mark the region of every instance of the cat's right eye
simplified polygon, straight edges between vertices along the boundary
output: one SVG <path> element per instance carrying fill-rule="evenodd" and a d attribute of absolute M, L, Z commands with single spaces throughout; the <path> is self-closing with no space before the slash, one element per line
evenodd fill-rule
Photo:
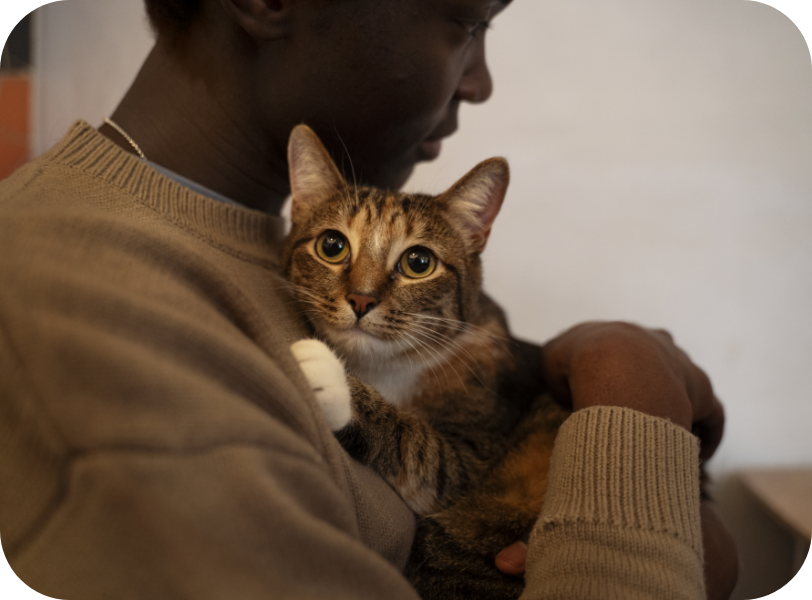
<path fill-rule="evenodd" d="M 332 230 L 328 230 L 318 237 L 315 248 L 319 257 L 330 263 L 338 263 L 343 261 L 349 253 L 350 249 L 349 244 L 344 235 L 339 232 Z"/>

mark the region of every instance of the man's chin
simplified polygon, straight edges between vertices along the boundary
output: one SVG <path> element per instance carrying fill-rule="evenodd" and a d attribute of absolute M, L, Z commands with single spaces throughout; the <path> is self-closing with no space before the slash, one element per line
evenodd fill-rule
<path fill-rule="evenodd" d="M 400 190 L 405 184 L 411 176 L 415 168 L 415 164 L 413 164 L 410 166 L 401 173 L 394 177 L 392 185 L 388 186 L 387 185 L 387 189 Z"/>

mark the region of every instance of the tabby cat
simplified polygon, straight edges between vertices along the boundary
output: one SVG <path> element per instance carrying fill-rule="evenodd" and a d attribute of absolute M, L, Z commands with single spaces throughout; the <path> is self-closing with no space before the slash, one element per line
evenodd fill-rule
<path fill-rule="evenodd" d="M 546 397 L 534 372 L 541 361 L 536 347 L 511 339 L 502 310 L 481 291 L 481 255 L 510 180 L 507 162 L 497 157 L 479 164 L 441 196 L 406 194 L 348 185 L 313 131 L 302 125 L 292 131 L 288 150 L 292 196 L 292 228 L 283 251 L 286 275 L 319 340 L 298 341 L 292 348 L 339 442 L 357 460 L 377 471 L 421 518 L 406 573 L 423 598 L 516 598 L 522 591 L 524 579 L 503 575 L 494 566 L 496 552 L 529 533 L 539 513 L 544 497 L 551 450 L 558 427 L 569 414 Z"/>

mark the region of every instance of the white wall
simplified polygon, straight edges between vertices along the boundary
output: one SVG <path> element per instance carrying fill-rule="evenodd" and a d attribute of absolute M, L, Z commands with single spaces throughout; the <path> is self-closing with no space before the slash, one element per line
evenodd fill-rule
<path fill-rule="evenodd" d="M 714 468 L 719 471 L 754 465 L 812 462 L 812 406 L 807 366 L 812 356 L 812 167 L 812 65 L 806 42 L 790 20 L 771 8 L 754 2 L 692 0 L 559 0 L 542 2 L 518 1 L 497 20 L 490 36 L 490 58 L 497 89 L 488 105 L 463 108 L 460 132 L 448 142 L 438 162 L 420 167 L 408 187 L 442 189 L 487 155 L 502 154 L 512 162 L 513 181 L 487 250 L 486 287 L 507 308 L 516 332 L 541 341 L 575 322 L 587 319 L 625 319 L 669 328 L 697 362 L 706 367 L 729 411 L 729 431 Z"/>
<path fill-rule="evenodd" d="M 497 90 L 487 105 L 462 108 L 460 132 L 446 143 L 440 160 L 418 168 L 407 188 L 439 192 L 484 157 L 504 154 L 512 163 L 513 183 L 486 253 L 486 287 L 507 309 L 516 333 L 539 342 L 580 320 L 624 319 L 667 328 L 710 375 L 728 410 L 728 434 L 710 469 L 721 482 L 719 493 L 723 514 L 742 543 L 743 577 L 735 598 L 757 597 L 775 589 L 788 577 L 780 563 L 789 557 L 789 538 L 764 518 L 734 478 L 737 471 L 751 466 L 812 463 L 810 383 L 807 370 L 812 356 L 812 77 L 809 51 L 799 31 L 786 17 L 766 5 L 740 0 L 516 0 L 489 32 L 489 55 Z M 39 24 L 35 150 L 45 150 L 77 116 L 96 124 L 112 110 L 151 44 L 139 0 L 68 0 L 43 9 Z"/>

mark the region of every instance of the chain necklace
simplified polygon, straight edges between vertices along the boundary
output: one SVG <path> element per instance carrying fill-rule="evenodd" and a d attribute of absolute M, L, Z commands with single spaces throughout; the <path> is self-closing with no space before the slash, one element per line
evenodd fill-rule
<path fill-rule="evenodd" d="M 109 125 L 117 131 L 132 147 L 142 160 L 147 160 L 144 154 L 140 148 L 132 138 L 117 124 L 108 117 L 104 119 L 105 123 Z"/>

